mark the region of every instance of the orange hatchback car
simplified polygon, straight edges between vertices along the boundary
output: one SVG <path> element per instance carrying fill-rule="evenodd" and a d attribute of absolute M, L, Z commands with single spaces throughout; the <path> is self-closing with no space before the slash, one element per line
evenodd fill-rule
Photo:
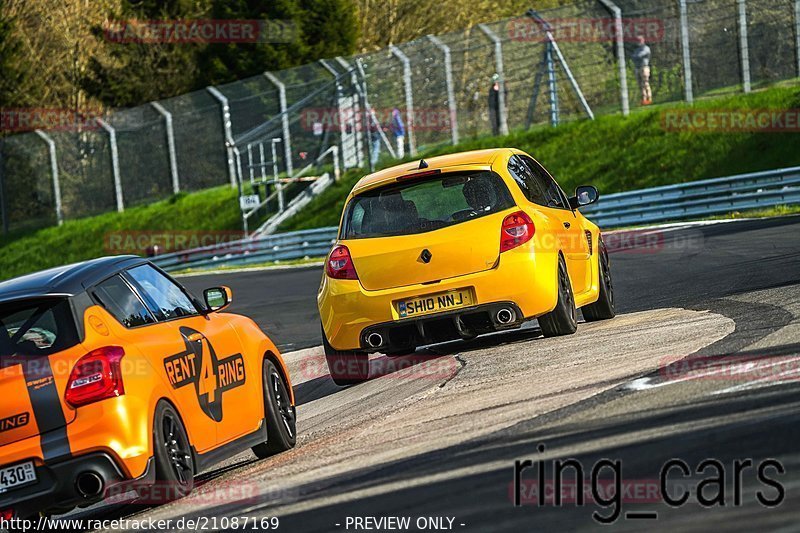
<path fill-rule="evenodd" d="M 163 491 L 176 497 L 191 491 L 195 474 L 207 466 L 251 448 L 261 458 L 292 448 L 296 442 L 294 397 L 288 372 L 275 345 L 250 318 L 220 312 L 232 301 L 227 287 L 207 289 L 202 303 L 162 270 L 139 257 L 117 256 L 53 269 L 0 283 L 0 511 L 3 516 L 29 517 L 38 513 L 56 514 L 100 501 L 113 487 L 138 490 L 160 482 L 175 489 Z"/>

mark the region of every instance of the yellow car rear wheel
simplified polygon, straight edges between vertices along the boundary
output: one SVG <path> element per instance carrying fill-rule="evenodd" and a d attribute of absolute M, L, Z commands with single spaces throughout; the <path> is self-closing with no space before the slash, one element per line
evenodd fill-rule
<path fill-rule="evenodd" d="M 323 328 L 322 333 L 323 346 L 331 378 L 338 386 L 345 386 L 357 384 L 368 380 L 369 376 L 369 356 L 367 353 L 358 351 L 341 351 L 337 350 L 330 345 Z"/>

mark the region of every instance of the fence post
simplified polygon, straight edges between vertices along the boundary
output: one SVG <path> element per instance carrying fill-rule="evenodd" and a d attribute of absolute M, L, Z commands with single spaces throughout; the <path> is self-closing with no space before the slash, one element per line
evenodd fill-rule
<path fill-rule="evenodd" d="M 478 24 L 478 28 L 494 43 L 495 51 L 495 56 L 496 72 L 498 76 L 499 87 L 498 96 L 498 101 L 500 125 L 500 135 L 509 135 L 507 117 L 507 112 L 505 99 L 505 81 L 502 42 L 494 32 L 489 27 L 484 24 Z"/>
<path fill-rule="evenodd" d="M 4 171 L 3 148 L 4 140 L 0 137 L 0 217 L 2 220 L 3 233 L 8 235 L 9 225 L 8 214 L 4 176 Z"/>
<path fill-rule="evenodd" d="M 339 78 L 339 73 L 324 59 L 319 59 L 319 64 L 333 77 L 335 85 L 335 92 L 337 116 L 337 120 L 339 128 L 339 144 L 342 148 L 342 151 L 344 155 L 344 152 L 345 139 L 347 134 L 343 111 L 341 104 L 341 99 L 343 91 Z"/>
<path fill-rule="evenodd" d="M 414 110 L 412 86 L 411 69 L 410 61 L 407 55 L 395 45 L 390 45 L 391 53 L 401 61 L 403 68 L 404 89 L 406 105 L 406 125 L 409 147 L 409 154 L 416 157 L 416 144 L 414 138 Z"/>
<path fill-rule="evenodd" d="M 57 223 L 60 227 L 63 223 L 62 201 L 56 151 L 56 147 L 52 138 L 41 130 L 36 129 L 35 133 L 47 144 L 49 156 L 52 184 L 53 186 L 55 207 Z"/>
<path fill-rule="evenodd" d="M 118 212 L 124 212 L 124 205 L 123 192 L 119 165 L 118 150 L 116 132 L 114 128 L 103 120 L 98 117 L 97 121 L 100 126 L 108 133 L 111 158 L 112 172 L 115 188 L 115 193 L 117 209 Z"/>
<path fill-rule="evenodd" d="M 337 182 L 340 180 L 341 176 L 340 162 L 339 155 L 339 147 L 335 145 L 331 147 L 332 149 L 332 156 L 334 167 L 334 181 Z"/>
<path fill-rule="evenodd" d="M 693 103 L 693 86 L 690 47 L 687 0 L 679 0 L 679 4 L 681 31 L 682 59 L 684 72 L 685 98 L 688 103 Z"/>
<path fill-rule="evenodd" d="M 741 56 L 743 89 L 745 93 L 751 93 L 751 86 L 750 66 L 749 57 L 749 48 L 747 24 L 746 5 L 746 0 L 737 0 L 738 8 L 738 15 Z"/>
<path fill-rule="evenodd" d="M 237 187 L 237 182 L 233 148 L 235 144 L 232 134 L 232 128 L 229 103 L 227 98 L 214 86 L 210 86 L 205 89 L 220 103 L 221 109 L 223 129 L 223 134 L 225 139 L 227 163 L 231 187 Z"/>
<path fill-rule="evenodd" d="M 285 85 L 279 79 L 269 72 L 265 72 L 264 75 L 278 90 L 279 94 L 279 102 L 281 111 L 283 135 L 284 139 L 283 143 L 284 149 L 286 170 L 288 175 L 293 174 L 292 150 L 289 123 L 289 119 L 287 109 L 287 102 Z"/>
<path fill-rule="evenodd" d="M 283 189 L 283 184 L 279 178 L 279 173 L 277 163 L 277 155 L 276 144 L 281 142 L 281 139 L 277 138 L 273 138 L 271 141 L 271 149 L 273 173 L 273 177 L 278 197 L 278 213 L 283 212 L 285 208 L 285 201 Z"/>
<path fill-rule="evenodd" d="M 351 67 L 349 63 L 341 56 L 337 56 L 335 59 L 339 66 L 343 68 L 345 72 L 350 72 L 350 83 L 357 94 L 353 95 L 359 104 L 359 107 L 363 107 L 367 88 L 367 79 L 361 80 L 361 73 L 357 67 Z M 369 143 L 364 141 L 365 136 L 369 139 L 369 132 L 364 130 L 365 124 L 358 125 L 362 117 L 353 115 L 355 134 L 356 156 L 358 167 L 363 167 L 365 161 L 369 160 Z M 366 147 L 366 160 L 364 157 L 364 150 Z"/>
<path fill-rule="evenodd" d="M 240 151 L 237 146 L 233 146 L 233 151 L 235 159 L 237 182 L 237 187 L 239 192 L 239 196 L 243 196 L 243 172 L 242 168 L 241 155 Z"/>
<path fill-rule="evenodd" d="M 375 166 L 372 161 L 373 140 L 370 130 L 370 126 L 373 122 L 372 110 L 369 103 L 368 94 L 368 90 L 365 70 L 361 58 L 357 58 L 355 61 L 358 74 L 358 79 L 360 87 L 360 97 L 362 101 L 363 110 L 365 122 L 363 123 L 366 135 L 367 157 L 369 164 L 370 172 L 375 172 Z"/>
<path fill-rule="evenodd" d="M 172 114 L 168 111 L 158 102 L 151 102 L 151 106 L 155 108 L 157 112 L 164 117 L 169 161 L 171 175 L 173 188 L 173 192 L 177 195 L 180 191 L 180 183 L 179 179 L 175 147 Z"/>
<path fill-rule="evenodd" d="M 457 113 L 457 105 L 454 92 L 454 88 L 452 66 L 452 62 L 450 48 L 434 35 L 427 35 L 428 39 L 443 52 L 445 64 L 445 77 L 451 128 L 452 145 L 457 145 L 459 142 L 459 135 Z"/>
<path fill-rule="evenodd" d="M 620 8 L 610 0 L 598 0 L 614 15 L 615 25 L 615 37 L 618 60 L 618 65 L 620 80 L 621 106 L 622 112 L 624 116 L 630 115 L 630 109 L 627 76 L 627 69 L 624 42 L 624 31 L 622 19 L 622 12 Z"/>
<path fill-rule="evenodd" d="M 254 143 L 247 143 L 248 170 L 249 180 L 252 186 L 255 182 L 254 167 L 254 163 L 252 145 Z"/>
<path fill-rule="evenodd" d="M 795 22 L 796 44 L 797 68 L 797 74 L 800 78 L 800 0 L 795 0 Z"/>
<path fill-rule="evenodd" d="M 548 80 L 548 86 L 550 109 L 550 118 L 551 126 L 556 127 L 559 123 L 559 109 L 556 74 L 553 56 L 553 43 L 549 40 L 546 45 L 546 64 Z"/>

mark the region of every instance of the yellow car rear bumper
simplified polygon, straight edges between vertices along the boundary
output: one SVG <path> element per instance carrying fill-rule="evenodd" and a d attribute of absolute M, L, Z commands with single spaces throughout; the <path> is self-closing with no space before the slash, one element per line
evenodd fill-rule
<path fill-rule="evenodd" d="M 522 313 L 525 319 L 537 317 L 554 309 L 557 299 L 557 278 L 558 254 L 545 252 L 533 253 L 533 246 L 523 246 L 501 254 L 498 264 L 489 270 L 447 279 L 434 284 L 419 284 L 383 290 L 366 291 L 357 280 L 339 280 L 324 276 L 318 297 L 318 304 L 324 332 L 331 346 L 338 350 L 356 350 L 366 348 L 364 332 L 375 325 L 402 324 L 414 319 L 398 317 L 396 301 L 460 289 L 471 289 L 474 298 L 473 307 L 502 302 L 514 304 Z M 418 317 L 422 320 L 434 318 L 435 314 Z"/>

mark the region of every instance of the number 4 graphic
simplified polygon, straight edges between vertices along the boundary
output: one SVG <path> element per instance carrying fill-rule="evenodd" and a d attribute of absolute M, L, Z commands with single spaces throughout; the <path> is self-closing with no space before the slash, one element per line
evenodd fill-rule
<path fill-rule="evenodd" d="M 208 403 L 214 403 L 215 399 L 215 395 L 217 388 L 217 376 L 213 367 L 213 362 L 210 357 L 210 350 L 203 349 L 202 352 L 201 373 L 198 386 L 198 391 L 199 395 L 208 394 Z"/>

